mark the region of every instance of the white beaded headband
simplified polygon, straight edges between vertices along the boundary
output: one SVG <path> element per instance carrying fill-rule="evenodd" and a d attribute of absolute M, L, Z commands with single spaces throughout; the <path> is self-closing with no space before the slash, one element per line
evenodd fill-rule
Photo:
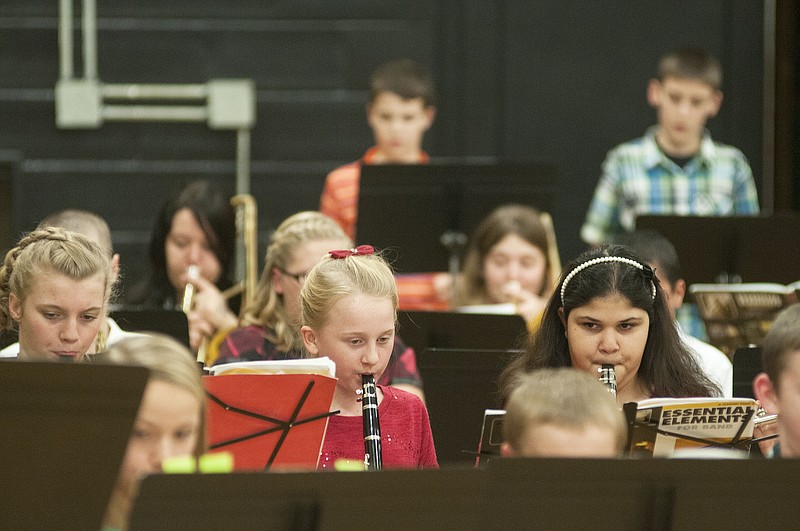
<path fill-rule="evenodd" d="M 645 266 L 634 260 L 622 257 L 610 256 L 603 257 L 599 257 L 585 262 L 574 269 L 567 275 L 562 284 L 561 291 L 561 298 L 562 306 L 564 306 L 565 291 L 568 284 L 577 273 L 587 268 L 601 263 L 614 262 L 621 262 L 632 266 L 644 272 L 645 270 Z M 655 299 L 656 295 L 656 287 L 654 281 L 650 279 L 651 284 L 652 298 Z"/>

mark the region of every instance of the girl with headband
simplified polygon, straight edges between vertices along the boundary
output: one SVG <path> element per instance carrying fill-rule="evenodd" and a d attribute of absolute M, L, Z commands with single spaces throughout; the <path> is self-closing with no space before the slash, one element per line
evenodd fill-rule
<path fill-rule="evenodd" d="M 587 251 L 565 267 L 562 280 L 547 304 L 541 327 L 523 354 L 509 364 L 500 379 L 501 395 L 507 398 L 522 374 L 544 367 L 572 366 L 596 375 L 602 365 L 613 365 L 616 376 L 618 404 L 654 397 L 720 396 L 720 389 L 703 374 L 691 353 L 680 339 L 676 326 L 666 305 L 663 293 L 651 268 L 625 246 L 609 245 Z"/>

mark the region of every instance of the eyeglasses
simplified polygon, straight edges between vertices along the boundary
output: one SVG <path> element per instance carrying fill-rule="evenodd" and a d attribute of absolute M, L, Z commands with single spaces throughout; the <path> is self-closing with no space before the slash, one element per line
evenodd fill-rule
<path fill-rule="evenodd" d="M 296 274 L 291 273 L 280 267 L 276 266 L 277 269 L 283 274 L 295 280 L 299 284 L 303 284 L 308 273 L 308 271 L 302 273 Z"/>

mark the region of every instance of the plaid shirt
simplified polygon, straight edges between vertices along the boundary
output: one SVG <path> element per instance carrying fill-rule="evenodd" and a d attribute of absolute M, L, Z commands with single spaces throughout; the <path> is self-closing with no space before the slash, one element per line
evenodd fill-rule
<path fill-rule="evenodd" d="M 713 141 L 708 132 L 704 132 L 699 153 L 682 168 L 669 159 L 657 145 L 655 139 L 656 127 L 651 127 L 644 137 L 621 145 L 610 151 L 603 165 L 603 174 L 594 193 L 581 234 L 582 240 L 593 245 L 607 242 L 622 231 L 634 231 L 636 216 L 646 214 L 727 216 L 732 215 L 754 215 L 760 212 L 756 188 L 748 162 L 740 150 Z"/>

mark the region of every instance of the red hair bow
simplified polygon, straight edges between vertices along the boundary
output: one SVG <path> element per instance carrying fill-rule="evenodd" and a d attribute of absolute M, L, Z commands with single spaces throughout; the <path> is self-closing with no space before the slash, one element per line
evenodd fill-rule
<path fill-rule="evenodd" d="M 361 245 L 357 247 L 352 249 L 339 250 L 335 250 L 329 251 L 330 256 L 334 259 L 343 259 L 352 256 L 357 256 L 372 255 L 374 252 L 374 248 L 370 245 Z"/>

